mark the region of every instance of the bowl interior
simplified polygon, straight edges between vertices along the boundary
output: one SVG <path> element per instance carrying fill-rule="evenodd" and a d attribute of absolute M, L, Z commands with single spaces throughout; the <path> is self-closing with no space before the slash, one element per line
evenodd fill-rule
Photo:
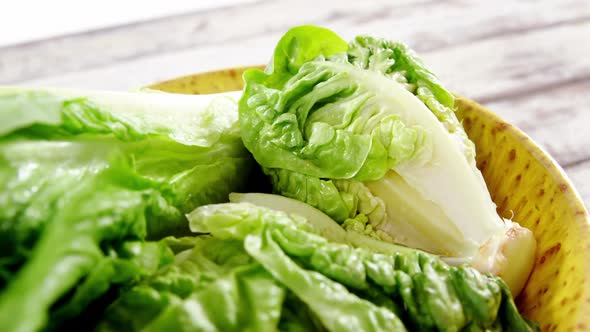
<path fill-rule="evenodd" d="M 506 218 L 511 218 L 534 232 L 538 244 L 534 269 L 523 291 L 516 301 L 522 313 L 528 318 L 538 322 L 543 331 L 585 331 L 590 329 L 590 287 L 587 282 L 590 275 L 590 230 L 588 214 L 579 196 L 559 166 L 529 138 L 519 130 L 480 105 L 467 99 L 457 98 L 457 115 L 461 119 L 469 137 L 476 145 L 478 167 L 482 172 L 500 215 Z M 241 67 L 187 76 L 155 84 L 151 88 L 173 93 L 204 94 L 238 90 L 243 87 L 242 74 L 246 67 Z"/>

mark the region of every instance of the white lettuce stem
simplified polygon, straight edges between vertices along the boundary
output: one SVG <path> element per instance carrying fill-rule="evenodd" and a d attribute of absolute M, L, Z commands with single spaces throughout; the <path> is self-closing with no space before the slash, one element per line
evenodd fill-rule
<path fill-rule="evenodd" d="M 293 216 L 300 216 L 305 218 L 313 227 L 321 235 L 333 242 L 349 244 L 353 246 L 366 248 L 383 254 L 408 253 L 413 252 L 413 249 L 378 240 L 356 232 L 350 232 L 346 231 L 337 223 L 327 215 L 313 207 L 297 200 L 278 195 L 259 193 L 231 193 L 229 197 L 230 202 L 235 203 L 248 203 L 287 213 Z"/>
<path fill-rule="evenodd" d="M 298 215 L 307 219 L 321 235 L 334 242 L 346 243 L 346 231 L 328 216 L 322 212 L 307 204 L 300 201 L 282 196 L 272 194 L 256 193 L 231 193 L 228 200 L 233 203 L 248 203 L 275 210 L 281 211 L 293 215 Z"/>
<path fill-rule="evenodd" d="M 505 226 L 502 232 L 496 234 L 491 237 L 481 246 L 471 262 L 472 266 L 481 272 L 486 273 L 491 273 L 502 278 L 510 288 L 513 296 L 518 295 L 524 286 L 534 265 L 536 241 L 532 232 L 526 228 L 522 227 L 516 223 L 506 220 Z"/>
<path fill-rule="evenodd" d="M 372 194 L 384 202 L 386 213 L 386 217 L 381 223 L 373 224 L 374 229 L 384 232 L 396 243 L 438 254 L 448 256 L 460 256 L 469 255 L 477 250 L 477 245 L 472 242 L 467 243 L 463 232 L 454 224 L 448 218 L 440 207 L 432 202 L 425 199 L 394 172 L 390 171 L 382 180 L 366 182 L 365 184 Z"/>
<path fill-rule="evenodd" d="M 472 265 L 484 272 L 490 272 L 502 277 L 516 294 L 522 287 L 532 268 L 536 243 L 531 232 L 510 221 L 506 222 L 499 217 L 480 171 L 476 167 L 473 158 L 465 155 L 462 148 L 444 126 L 426 106 L 399 83 L 368 71 L 354 70 L 349 73 L 367 89 L 374 92 L 378 104 L 385 105 L 408 126 L 417 126 L 427 132 L 429 148 L 415 158 L 395 166 L 383 179 L 365 183 L 375 196 L 381 198 L 385 204 L 388 216 L 386 222 L 375 226 L 403 244 L 423 249 L 439 255 L 473 258 Z"/>
<path fill-rule="evenodd" d="M 490 235 L 499 231 L 502 227 L 502 220 L 497 214 L 479 171 L 475 167 L 474 162 L 466 158 L 461 148 L 433 113 L 417 98 L 396 82 L 379 75 L 365 71 L 355 70 L 351 75 L 355 76 L 355 80 L 363 82 L 367 89 L 374 92 L 381 105 L 385 105 L 408 126 L 418 126 L 428 133 L 428 143 L 432 147 L 425 150 L 431 153 L 427 156 L 418 156 L 414 160 L 410 160 L 394 167 L 394 171 L 425 201 L 429 201 L 440 207 L 444 213 L 460 231 L 466 234 L 465 238 L 476 243 L 483 243 Z M 432 219 L 431 223 L 438 222 Z"/>
<path fill-rule="evenodd" d="M 509 220 L 503 220 L 483 241 L 477 243 L 467 230 L 458 228 L 456 224 L 444 214 L 440 207 L 422 197 L 397 174 L 390 172 L 386 177 L 380 180 L 365 183 L 374 196 L 378 197 L 384 201 L 387 215 L 384 221 L 374 227 L 375 229 L 385 232 L 397 243 L 424 250 L 442 256 L 447 263 L 454 265 L 469 263 L 479 271 L 485 273 L 491 273 L 502 278 L 510 288 L 515 297 L 522 289 L 533 267 L 536 242 L 532 232 Z M 486 220 L 478 220 L 474 225 L 480 224 Z"/>

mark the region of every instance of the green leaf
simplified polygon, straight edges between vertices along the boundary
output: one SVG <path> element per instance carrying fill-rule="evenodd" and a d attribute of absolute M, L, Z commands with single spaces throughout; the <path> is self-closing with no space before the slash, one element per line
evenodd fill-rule
<path fill-rule="evenodd" d="M 261 165 L 267 168 L 281 168 L 320 178 L 370 180 L 375 180 L 383 176 L 388 169 L 409 160 L 428 157 L 429 143 L 419 127 L 407 125 L 381 103 L 370 82 L 364 82 L 354 78 L 358 74 L 364 79 L 371 79 L 351 64 L 330 62 L 321 59 L 309 62 L 302 66 L 297 74 L 291 77 L 280 91 L 262 81 L 247 80 L 244 94 L 240 102 L 240 119 L 244 143 Z"/>
<path fill-rule="evenodd" d="M 228 203 L 199 207 L 189 215 L 192 231 L 208 231 L 213 238 L 241 240 L 249 254 L 309 307 L 328 330 L 363 329 L 374 329 L 391 323 L 390 330 L 403 329 L 397 319 L 402 318 L 407 328 L 413 330 L 441 330 L 460 331 L 466 328 L 496 329 L 500 325 L 504 330 L 520 329 L 532 331 L 532 327 L 518 313 L 507 287 L 500 278 L 482 274 L 467 266 L 453 267 L 446 264 L 436 257 L 417 250 L 406 249 L 386 254 L 377 253 L 367 248 L 354 248 L 346 244 L 330 242 L 316 233 L 313 221 L 308 224 L 291 214 L 245 203 Z M 351 307 L 368 305 L 351 292 L 377 302 L 379 307 L 367 306 L 362 311 L 348 312 Z M 367 311 L 376 316 L 372 322 L 378 324 L 369 326 L 365 315 Z M 333 317 L 344 317 L 345 326 L 339 326 Z M 315 297 L 321 293 L 321 300 Z"/>
<path fill-rule="evenodd" d="M 134 246 L 135 241 L 189 233 L 185 213 L 203 204 L 226 201 L 230 192 L 243 189 L 252 160 L 240 139 L 236 103 L 231 96 L 199 96 L 141 93 L 2 87 L 0 93 L 0 194 L 0 331 L 31 331 L 44 328 L 50 318 L 55 325 L 80 313 L 115 287 L 124 287 L 145 275 L 154 272 L 160 259 L 165 260 L 164 252 L 152 251 L 150 244 Z"/>
<path fill-rule="evenodd" d="M 455 114 L 455 98 L 442 84 L 439 80 L 425 65 L 415 52 L 403 43 L 365 36 L 358 36 L 349 44 L 348 59 L 351 63 L 361 68 L 378 72 L 396 81 L 404 86 L 424 103 L 443 125 L 462 150 L 467 161 L 471 162 L 475 156 L 475 147 L 467 136 Z"/>
<path fill-rule="evenodd" d="M 300 300 L 291 292 L 287 292 L 286 298 L 282 309 L 281 318 L 278 328 L 279 331 L 290 332 L 298 332 L 317 331 L 321 332 L 326 330 L 318 319 L 307 305 Z"/>
<path fill-rule="evenodd" d="M 413 91 L 419 86 L 427 88 L 434 93 L 440 104 L 452 109 L 454 106 L 454 96 L 444 88 L 439 80 L 424 64 L 417 54 L 406 45 L 402 43 L 368 36 L 358 36 L 349 44 L 349 48 L 347 53 L 349 62 L 361 68 L 376 71 L 395 79 L 399 82 L 408 84 L 408 90 Z"/>
<path fill-rule="evenodd" d="M 294 215 L 298 215 L 310 220 L 314 220 L 314 226 L 323 236 L 332 241 L 337 242 L 342 242 L 346 241 L 346 232 L 336 223 L 325 214 L 311 206 L 297 200 L 278 195 L 255 193 L 249 193 L 243 194 L 233 193 L 229 195 L 230 202 L 237 203 L 244 202 L 253 204 L 288 213 Z"/>
<path fill-rule="evenodd" d="M 61 330 L 60 324 L 69 319 L 81 315 L 88 306 L 104 294 L 114 285 L 125 285 L 156 273 L 161 268 L 174 262 L 174 256 L 167 246 L 159 242 L 127 241 L 118 246 L 95 266 L 80 284 L 76 285 L 73 295 L 63 304 L 50 314 L 51 318 L 49 324 L 48 330 Z"/>
<path fill-rule="evenodd" d="M 138 285 L 126 292 L 108 308 L 98 327 L 98 331 L 180 330 L 237 331 L 247 330 L 254 331 L 274 331 L 278 324 L 285 295 L 285 290 L 245 252 L 241 241 L 215 239 L 208 236 L 193 238 L 193 248 L 178 253 L 175 264 L 161 269 L 158 273 L 145 279 Z M 183 240 L 186 245 L 189 240 Z"/>
<path fill-rule="evenodd" d="M 344 193 L 340 192 L 333 181 L 321 179 L 285 169 L 265 169 L 264 172 L 270 179 L 273 184 L 274 192 L 286 197 L 292 198 L 306 203 L 322 211 L 338 222 L 342 222 L 348 218 L 353 214 L 355 202 L 353 197 Z"/>
<path fill-rule="evenodd" d="M 331 55 L 346 51 L 348 44 L 336 34 L 330 30 L 324 28 L 308 25 L 303 25 L 289 30 L 279 41 L 275 49 L 270 66 L 264 71 L 273 76 L 266 76 L 277 84 L 281 84 L 292 75 L 296 74 L 302 64 L 319 57 L 327 57 Z M 261 71 L 253 69 L 245 72 L 245 77 L 264 77 Z"/>
<path fill-rule="evenodd" d="M 326 56 L 302 56 L 292 68 L 277 71 L 267 68 L 266 73 L 246 75 L 244 93 L 239 103 L 240 123 L 244 145 L 270 176 L 274 193 L 301 200 L 323 211 L 349 230 L 375 238 L 449 257 L 456 261 L 471 262 L 483 272 L 493 271 L 504 278 L 517 295 L 531 270 L 535 243 L 533 233 L 498 216 L 482 175 L 475 165 L 475 149 L 454 112 L 454 97 L 426 67 L 413 51 L 401 43 L 361 36 L 356 38 L 345 50 Z M 280 42 L 273 57 L 289 64 L 291 53 L 282 51 L 286 42 Z M 316 43 L 303 38 L 297 44 L 297 50 L 308 48 L 308 53 L 318 53 Z M 516 249 L 508 252 L 497 251 L 498 243 Z M 526 267 L 521 269 L 510 267 L 516 265 Z"/>
<path fill-rule="evenodd" d="M 325 328 L 330 331 L 362 331 L 376 330 L 405 331 L 403 324 L 392 312 L 361 299 L 350 293 L 341 285 L 314 271 L 307 271 L 301 268 L 287 256 L 273 239 L 270 232 L 266 232 L 263 236 L 250 235 L 245 238 L 245 246 L 248 252 L 259 262 L 279 281 L 287 287 L 314 312 Z"/>
<path fill-rule="evenodd" d="M 234 269 L 229 275 L 218 279 L 203 289 L 193 294 L 188 298 L 176 305 L 169 306 L 145 327 L 144 331 L 272 331 L 276 330 L 284 297 L 284 289 L 263 269 L 259 266 L 248 266 Z"/>
<path fill-rule="evenodd" d="M 119 183 L 113 182 L 111 173 L 122 172 L 114 167 L 97 176 L 85 179 L 69 189 L 55 204 L 61 208 L 57 209 L 53 222 L 46 226 L 27 261 L 0 295 L 0 330 L 11 331 L 32 331 L 41 328 L 47 321 L 49 308 L 59 299 L 87 276 L 91 275 L 94 268 L 102 269 L 101 262 L 106 258 L 100 245 L 105 241 L 116 241 L 125 238 L 140 238 L 145 232 L 145 215 L 147 207 L 156 199 L 159 193 L 148 190 L 144 191 L 126 188 Z M 67 209 L 68 206 L 75 206 L 77 209 Z M 26 313 L 28 318 L 22 318 L 22 313 Z M 91 297 L 98 295 L 91 290 Z M 95 191 L 100 185 L 101 191 Z"/>

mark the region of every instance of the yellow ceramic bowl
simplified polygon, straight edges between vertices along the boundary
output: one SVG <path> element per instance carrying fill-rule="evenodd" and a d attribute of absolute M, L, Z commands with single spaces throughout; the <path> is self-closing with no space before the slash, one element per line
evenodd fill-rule
<path fill-rule="evenodd" d="M 579 196 L 561 168 L 525 134 L 480 105 L 460 97 L 457 101 L 458 113 L 471 140 L 475 143 L 477 150 L 477 164 L 482 172 L 500 214 L 505 217 L 512 218 L 533 231 L 538 243 L 534 270 L 523 292 L 517 300 L 521 312 L 528 318 L 538 322 L 543 331 L 590 331 L 590 227 L 588 214 Z M 203 94 L 237 90 L 243 87 L 241 75 L 246 68 L 235 68 L 184 77 L 156 84 L 152 88 L 174 93 Z"/>

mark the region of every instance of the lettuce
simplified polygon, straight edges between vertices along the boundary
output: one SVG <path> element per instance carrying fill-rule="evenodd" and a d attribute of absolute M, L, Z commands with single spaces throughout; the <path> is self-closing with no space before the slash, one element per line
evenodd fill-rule
<path fill-rule="evenodd" d="M 492 272 L 504 278 L 516 295 L 522 288 L 532 268 L 536 243 L 531 231 L 498 216 L 481 174 L 475 164 L 475 149 L 454 113 L 454 98 L 411 50 L 403 44 L 364 36 L 358 37 L 348 44 L 331 31 L 313 26 L 291 28 L 279 41 L 270 65 L 263 71 L 253 69 L 244 73 L 245 89 L 239 104 L 240 122 L 244 144 L 271 179 L 274 192 L 306 202 L 323 211 L 347 228 L 378 239 L 424 250 L 460 262 L 469 262 L 483 272 Z"/>
<path fill-rule="evenodd" d="M 487 330 L 532 331 L 536 329 L 519 315 L 508 288 L 500 278 L 490 275 L 485 275 L 468 266 L 453 267 L 444 263 L 435 256 L 416 250 L 404 248 L 397 252 L 383 254 L 363 248 L 355 248 L 347 244 L 330 241 L 321 235 L 322 229 L 327 230 L 325 222 L 282 211 L 290 202 L 282 202 L 277 198 L 275 210 L 248 203 L 227 203 L 199 207 L 188 216 L 191 229 L 196 232 L 207 232 L 214 238 L 226 241 L 242 241 L 245 252 L 249 255 L 308 307 L 326 329 L 330 331 L 389 330 L 393 331 L 414 330 Z M 298 207 L 301 215 L 316 216 L 318 212 L 308 206 L 304 208 Z"/>
<path fill-rule="evenodd" d="M 404 331 L 412 330 L 481 331 L 537 331 L 536 326 L 532 325 L 519 315 L 508 288 L 500 278 L 480 273 L 468 266 L 455 267 L 447 265 L 435 256 L 421 251 L 389 244 L 387 255 L 372 249 L 356 248 L 348 244 L 347 232 L 327 216 L 309 205 L 285 197 L 265 194 L 232 195 L 232 200 L 241 202 L 201 206 L 188 215 L 191 231 L 204 235 L 179 239 L 168 238 L 163 241 L 177 254 L 175 260 L 125 292 L 106 310 L 97 327 L 96 331 L 155 331 L 171 329 L 185 331 Z M 324 235 L 339 229 L 328 240 Z"/>
<path fill-rule="evenodd" d="M 191 331 L 197 330 L 210 331 L 236 331 L 241 330 L 264 331 L 273 330 L 278 324 L 285 291 L 260 265 L 255 263 L 245 252 L 239 241 L 222 241 L 205 236 L 192 238 L 190 248 L 178 252 L 174 264 L 169 265 L 119 297 L 106 311 L 96 329 L 98 331 L 157 331 L 168 330 Z"/>
<path fill-rule="evenodd" d="M 62 322 L 81 313 L 93 302 L 105 295 L 113 286 L 122 287 L 156 271 L 174 258 L 169 248 L 146 240 L 189 233 L 185 214 L 200 205 L 225 201 L 229 192 L 243 188 L 247 178 L 251 161 L 241 142 L 237 120 L 237 105 L 230 96 L 207 96 L 203 97 L 157 93 L 125 93 L 48 89 L 0 88 L 0 95 L 0 294 L 0 331 L 32 331 L 41 329 L 49 322 L 56 327 Z"/>

